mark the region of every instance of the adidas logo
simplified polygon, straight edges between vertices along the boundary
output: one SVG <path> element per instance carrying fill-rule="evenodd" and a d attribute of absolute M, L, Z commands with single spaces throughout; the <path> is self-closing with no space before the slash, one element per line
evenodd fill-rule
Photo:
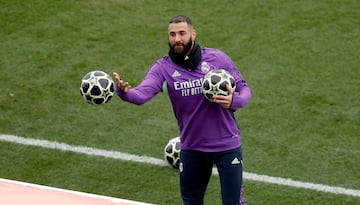
<path fill-rule="evenodd" d="M 181 75 L 176 69 L 172 75 L 172 77 L 177 77 L 181 76 Z"/>
<path fill-rule="evenodd" d="M 232 160 L 231 164 L 241 164 L 242 162 L 236 157 Z"/>

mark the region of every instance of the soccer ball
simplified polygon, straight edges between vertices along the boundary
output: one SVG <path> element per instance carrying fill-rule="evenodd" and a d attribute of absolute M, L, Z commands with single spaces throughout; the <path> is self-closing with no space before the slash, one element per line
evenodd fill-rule
<path fill-rule="evenodd" d="M 91 104 L 98 104 L 98 105 L 107 103 L 111 99 L 114 94 L 114 83 L 111 77 L 106 73 L 102 71 L 92 71 L 88 73 L 82 78 L 82 79 L 80 87 L 80 93 L 84 99 L 86 101 Z"/>
<path fill-rule="evenodd" d="M 205 74 L 202 85 L 202 90 L 204 95 L 209 101 L 213 101 L 213 96 L 216 95 L 221 95 L 226 96 L 228 95 L 228 91 L 226 87 L 226 85 L 230 85 L 230 86 L 233 92 L 234 91 L 236 87 L 236 85 L 234 77 L 227 71 L 223 69 L 217 69 L 209 71 L 207 74 Z"/>
<path fill-rule="evenodd" d="M 168 163 L 170 165 L 174 168 L 179 168 L 180 156 L 180 137 L 176 137 L 169 140 L 164 149 L 164 155 L 165 159 Z"/>

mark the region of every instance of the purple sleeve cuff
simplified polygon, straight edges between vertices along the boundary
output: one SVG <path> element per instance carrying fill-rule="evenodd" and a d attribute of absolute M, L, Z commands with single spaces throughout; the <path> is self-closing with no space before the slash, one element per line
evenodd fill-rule
<path fill-rule="evenodd" d="M 241 88 L 240 92 L 235 92 L 233 98 L 232 103 L 230 109 L 236 110 L 237 109 L 244 107 L 250 100 L 252 96 L 250 88 L 246 86 L 245 86 Z"/>
<path fill-rule="evenodd" d="M 116 94 L 120 97 L 125 94 L 116 84 L 115 87 Z"/>

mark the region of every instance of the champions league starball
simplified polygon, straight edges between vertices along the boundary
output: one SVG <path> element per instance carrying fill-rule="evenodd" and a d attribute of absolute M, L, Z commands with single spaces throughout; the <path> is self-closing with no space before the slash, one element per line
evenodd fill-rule
<path fill-rule="evenodd" d="M 174 168 L 178 169 L 179 168 L 180 158 L 180 137 L 176 137 L 169 140 L 164 149 L 164 157 L 168 164 Z"/>
<path fill-rule="evenodd" d="M 102 71 L 92 71 L 88 73 L 82 78 L 82 79 L 80 87 L 80 93 L 84 100 L 88 102 L 90 104 L 98 104 L 96 105 L 104 104 L 110 101 L 110 100 L 114 94 L 115 89 L 114 87 L 114 83 L 111 77 L 106 73 Z"/>
<path fill-rule="evenodd" d="M 205 74 L 202 85 L 202 91 L 204 95 L 209 101 L 213 101 L 213 96 L 217 95 L 221 95 L 226 96 L 228 95 L 227 85 L 231 85 L 230 86 L 233 92 L 234 91 L 236 87 L 236 85 L 234 77 L 227 71 L 223 69 L 214 69 L 216 70 L 212 70 Z"/>

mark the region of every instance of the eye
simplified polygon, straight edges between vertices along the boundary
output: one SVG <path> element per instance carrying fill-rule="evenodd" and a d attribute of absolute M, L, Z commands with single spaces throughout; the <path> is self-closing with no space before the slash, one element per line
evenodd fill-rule
<path fill-rule="evenodd" d="M 186 34 L 186 31 L 180 31 L 180 35 L 183 36 L 187 35 Z"/>

